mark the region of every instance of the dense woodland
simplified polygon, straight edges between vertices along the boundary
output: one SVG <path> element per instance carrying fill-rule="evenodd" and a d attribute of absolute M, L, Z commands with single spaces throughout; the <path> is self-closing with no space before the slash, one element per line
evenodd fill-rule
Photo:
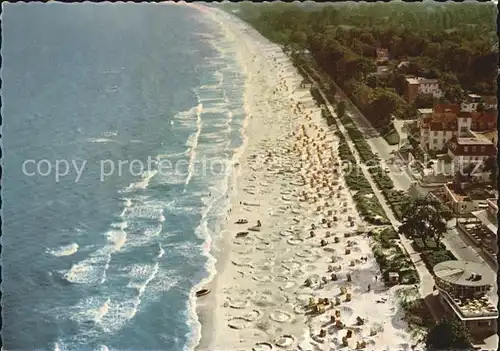
<path fill-rule="evenodd" d="M 404 76 L 409 74 L 429 78 L 438 78 L 445 95 L 441 102 L 458 102 L 468 92 L 484 95 L 496 95 L 498 52 L 498 39 L 496 33 L 496 6 L 491 3 L 392 3 L 358 4 L 344 3 L 327 6 L 316 5 L 272 4 L 245 3 L 225 5 L 227 10 L 239 16 L 259 30 L 262 34 L 292 53 L 309 53 L 319 67 L 338 83 L 375 126 L 383 127 L 388 125 L 392 115 L 401 118 L 412 118 L 416 112 L 416 108 L 427 106 L 437 101 L 427 101 L 425 96 L 419 97 L 415 103 L 409 104 L 402 97 L 404 86 Z M 389 50 L 389 73 L 381 76 L 372 74 L 376 71 L 376 48 L 385 48 Z M 397 67 L 402 60 L 410 61 L 406 67 Z"/>

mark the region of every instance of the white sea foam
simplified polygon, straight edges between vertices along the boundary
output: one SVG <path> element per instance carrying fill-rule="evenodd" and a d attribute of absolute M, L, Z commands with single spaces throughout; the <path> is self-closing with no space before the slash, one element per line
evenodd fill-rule
<path fill-rule="evenodd" d="M 128 223 L 126 222 L 118 222 L 114 223 L 111 223 L 110 227 L 111 226 L 113 228 L 123 230 L 127 228 L 128 228 Z"/>
<path fill-rule="evenodd" d="M 95 319 L 93 319 L 97 322 L 100 322 L 103 317 L 104 316 L 108 313 L 110 300 L 109 297 L 104 304 L 97 309 L 95 315 Z"/>
<path fill-rule="evenodd" d="M 77 252 L 79 247 L 79 245 L 75 243 L 73 243 L 68 245 L 60 247 L 60 248 L 52 250 L 48 250 L 48 254 L 49 253 L 57 257 L 68 256 L 73 254 Z"/>
<path fill-rule="evenodd" d="M 101 133 L 103 137 L 111 137 L 119 135 L 117 131 L 109 131 L 107 132 L 103 132 Z"/>
<path fill-rule="evenodd" d="M 132 202 L 130 198 L 124 198 L 122 199 L 124 203 L 125 208 L 126 207 L 128 207 L 132 206 Z"/>
<path fill-rule="evenodd" d="M 196 150 L 198 142 L 199 137 L 201 133 L 203 124 L 202 122 L 201 115 L 203 111 L 203 105 L 200 103 L 197 108 L 196 114 L 197 120 L 196 126 L 197 128 L 193 138 L 189 145 L 191 148 L 191 152 L 189 160 L 188 169 L 188 174 L 185 180 L 185 186 L 184 191 L 186 191 L 186 187 L 189 183 L 193 175 L 194 170 L 194 166 L 196 155 Z"/>
<path fill-rule="evenodd" d="M 110 243 L 112 243 L 113 248 L 113 252 L 117 252 L 121 250 L 121 249 L 125 243 L 127 238 L 127 233 L 123 230 L 118 229 L 120 230 L 111 230 L 106 233 L 106 235 Z"/>
<path fill-rule="evenodd" d="M 141 181 L 133 182 L 123 191 L 126 192 L 133 190 L 142 189 L 146 189 L 152 179 L 158 172 L 157 170 L 147 170 L 149 171 L 144 171 L 141 177 Z"/>
<path fill-rule="evenodd" d="M 164 257 L 163 256 L 165 252 L 162 246 L 160 244 L 159 246 L 159 251 L 157 257 L 158 258 Z"/>
<path fill-rule="evenodd" d="M 154 159 L 158 161 L 159 163 L 162 159 L 166 159 L 168 160 L 170 158 L 177 157 L 189 154 L 189 153 L 191 150 L 191 148 L 187 148 L 185 151 L 173 153 L 162 153 L 155 156 Z"/>
<path fill-rule="evenodd" d="M 117 141 L 107 138 L 87 138 L 87 141 L 91 143 L 102 143 L 117 142 Z"/>
<path fill-rule="evenodd" d="M 84 284 L 96 284 L 102 281 L 104 275 L 106 270 L 106 263 L 108 259 L 110 253 L 109 248 L 105 247 L 92 254 L 86 259 L 80 262 L 73 265 L 63 276 L 66 280 L 73 283 Z"/>

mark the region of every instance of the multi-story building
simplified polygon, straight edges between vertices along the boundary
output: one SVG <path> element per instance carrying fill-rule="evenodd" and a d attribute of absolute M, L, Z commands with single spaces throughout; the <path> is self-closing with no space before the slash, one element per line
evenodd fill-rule
<path fill-rule="evenodd" d="M 484 163 L 488 158 L 496 155 L 496 146 L 490 141 L 484 139 L 471 132 L 469 137 L 459 137 L 455 136 L 448 142 L 448 155 L 453 161 L 454 168 L 455 172 L 462 170 L 471 164 Z"/>
<path fill-rule="evenodd" d="M 443 194 L 443 199 L 450 209 L 458 216 L 462 216 L 470 214 L 475 211 L 481 210 L 488 207 L 488 201 L 493 197 L 497 197 L 498 193 L 494 189 L 490 189 L 483 184 L 473 183 L 467 183 L 451 182 L 443 186 L 444 189 Z"/>
<path fill-rule="evenodd" d="M 431 116 L 423 118 L 421 125 L 420 124 L 421 138 L 420 143 L 422 147 L 431 150 L 442 150 L 445 148 L 446 144 L 453 136 L 460 135 L 459 131 L 471 123 L 465 120 L 471 116 L 457 116 L 460 112 L 460 108 L 458 104 L 438 104 L 435 105 Z"/>
<path fill-rule="evenodd" d="M 497 126 L 497 114 L 494 112 L 471 112 L 470 115 L 471 121 L 471 125 L 470 130 L 477 132 L 483 132 L 492 131 L 496 130 Z M 467 112 L 463 113 L 467 115 Z"/>
<path fill-rule="evenodd" d="M 431 94 L 436 98 L 440 98 L 443 94 L 439 87 L 439 81 L 436 79 L 430 79 L 419 77 L 407 77 L 406 81 L 404 94 L 406 99 L 411 102 L 415 101 L 415 100 L 419 94 Z"/>
<path fill-rule="evenodd" d="M 420 123 L 420 143 L 422 147 L 431 150 L 443 150 L 453 136 L 470 138 L 471 137 L 477 137 L 484 140 L 487 132 L 496 130 L 497 121 L 496 114 L 489 112 L 456 112 L 460 107 L 457 105 L 436 105 L 433 114 L 428 117 L 424 117 Z M 471 134 L 471 131 L 483 133 L 480 135 L 475 133 Z M 490 141 L 495 142 L 493 137 Z"/>
<path fill-rule="evenodd" d="M 498 311 L 492 300 L 492 288 L 495 281 L 495 275 L 493 270 L 487 265 L 468 261 L 452 260 L 439 263 L 433 269 L 439 299 L 445 311 L 445 314 L 460 321 L 470 330 L 473 335 L 495 334 L 497 331 L 497 325 Z"/>
<path fill-rule="evenodd" d="M 484 208 L 471 212 L 471 216 L 466 216 L 457 218 L 457 227 L 462 231 L 477 245 L 478 245 L 481 249 L 492 262 L 497 263 L 497 258 L 496 257 L 498 249 L 497 243 L 498 221 L 497 217 L 498 209 L 497 203 L 498 199 L 498 196 L 486 200 L 487 204 L 486 208 Z"/>
<path fill-rule="evenodd" d="M 420 109 L 417 109 L 417 113 L 418 125 L 420 126 L 422 123 L 424 118 L 432 117 L 433 113 L 433 108 L 424 108 Z"/>
<path fill-rule="evenodd" d="M 472 112 L 477 112 L 478 106 L 483 103 L 485 110 L 492 109 L 497 109 L 497 98 L 494 96 L 482 96 L 475 94 L 468 94 L 465 98 L 460 105 L 461 111 Z"/>
<path fill-rule="evenodd" d="M 476 94 L 467 94 L 467 95 L 460 105 L 460 107 L 462 111 L 471 112 L 476 112 L 477 108 L 481 101 L 481 96 Z"/>
<path fill-rule="evenodd" d="M 436 151 L 445 149 L 446 144 L 452 137 L 457 135 L 457 121 L 442 121 L 432 122 L 432 118 L 424 119 L 421 129 L 420 142 L 422 147 L 430 150 L 434 150 Z"/>

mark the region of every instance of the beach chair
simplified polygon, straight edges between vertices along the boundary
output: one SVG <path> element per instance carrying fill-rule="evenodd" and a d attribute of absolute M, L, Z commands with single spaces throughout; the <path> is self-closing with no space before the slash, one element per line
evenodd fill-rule
<path fill-rule="evenodd" d="M 250 233 L 247 231 L 242 231 L 244 232 L 239 232 L 236 234 L 236 238 L 244 237 L 248 235 Z"/>

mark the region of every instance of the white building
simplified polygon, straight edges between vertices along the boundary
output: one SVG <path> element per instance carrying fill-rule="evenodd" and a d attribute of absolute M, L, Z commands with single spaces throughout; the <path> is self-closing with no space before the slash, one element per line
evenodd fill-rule
<path fill-rule="evenodd" d="M 448 147 L 448 155 L 453 159 L 454 169 L 455 171 L 459 171 L 467 166 L 471 164 L 482 163 L 488 159 L 488 158 L 496 155 L 496 146 L 491 142 L 475 135 L 471 132 L 471 137 L 453 137 L 450 141 Z"/>
<path fill-rule="evenodd" d="M 433 109 L 431 108 L 424 108 L 422 109 L 418 109 L 417 112 L 418 122 L 418 126 L 421 126 L 425 117 L 426 118 L 433 116 Z"/>
<path fill-rule="evenodd" d="M 439 81 L 436 79 L 430 79 L 418 77 L 407 77 L 406 80 L 405 93 L 405 97 L 410 101 L 414 101 L 419 94 L 430 94 L 437 98 L 442 97 L 443 93 L 439 87 Z"/>
<path fill-rule="evenodd" d="M 495 110 L 497 107 L 497 100 L 495 96 L 482 96 L 475 94 L 468 94 L 465 99 L 460 105 L 461 110 L 467 112 L 476 112 L 479 105 L 483 103 L 485 110 L 494 108 Z"/>
<path fill-rule="evenodd" d="M 476 94 L 468 94 L 465 99 L 460 105 L 461 110 L 465 112 L 476 112 L 477 108 L 481 101 L 481 96 L 480 96 Z"/>
<path fill-rule="evenodd" d="M 459 215 L 469 214 L 475 211 L 487 209 L 489 205 L 489 202 L 492 197 L 497 197 L 498 193 L 494 190 L 485 188 L 484 185 L 469 183 L 465 184 L 449 183 L 444 185 L 444 194 L 447 205 L 451 208 L 453 212 Z"/>

